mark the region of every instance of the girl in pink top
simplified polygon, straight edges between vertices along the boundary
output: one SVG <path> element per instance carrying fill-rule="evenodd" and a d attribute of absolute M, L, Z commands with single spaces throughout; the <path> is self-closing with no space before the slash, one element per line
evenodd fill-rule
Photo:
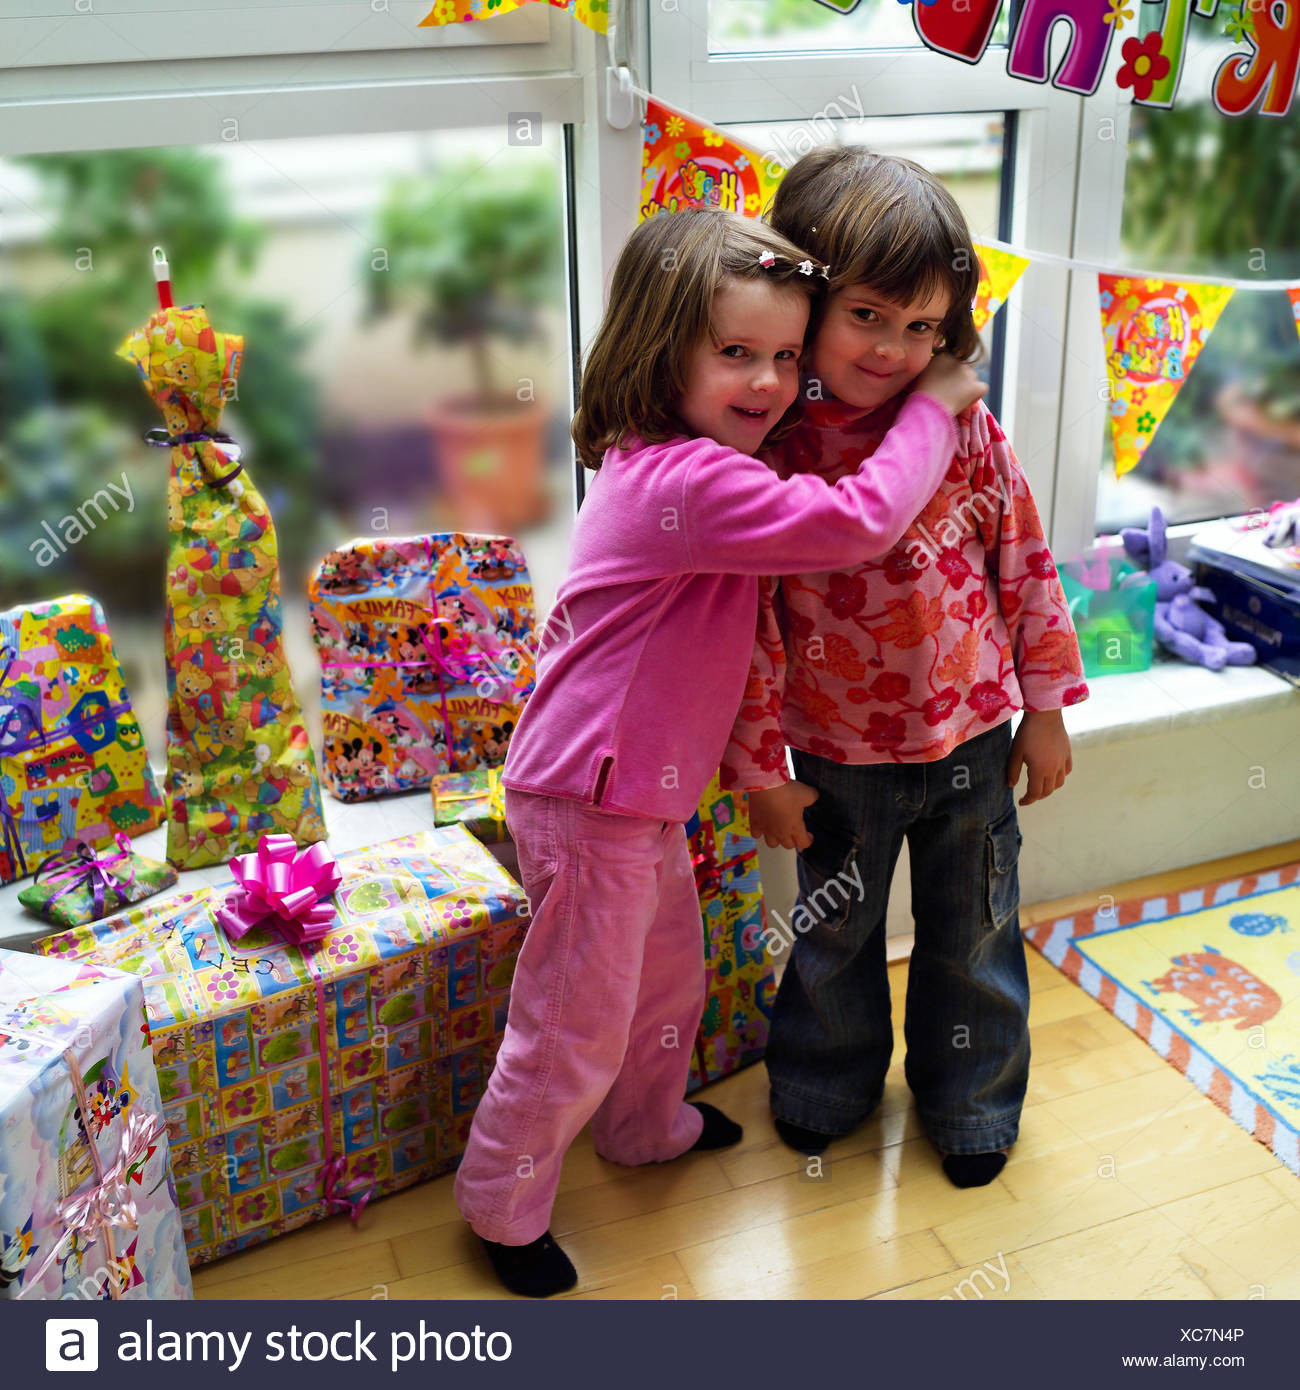
<path fill-rule="evenodd" d="M 800 896 L 788 925 L 773 915 L 764 943 L 776 954 L 791 953 L 775 1002 L 766 1058 L 777 1130 L 794 1149 L 814 1154 L 864 1121 L 881 1099 L 893 1043 L 884 934 L 890 882 L 904 838 L 909 845 L 915 937 L 906 999 L 906 1078 L 949 1179 L 963 1188 L 993 1181 L 1015 1139 L 1029 1070 L 1028 985 L 1018 918 L 1018 830 L 1013 788 L 1027 771 L 1026 805 L 1058 790 L 1072 766 L 1060 708 L 1087 697 L 1077 639 L 1025 476 L 993 416 L 978 403 L 960 417 L 957 446 L 937 490 L 893 549 L 846 566 L 828 559 L 765 590 L 752 678 L 723 766 L 723 784 L 751 790 L 751 826 L 771 843 L 800 849 Z M 780 475 L 835 480 L 884 440 L 938 348 L 968 360 L 980 351 L 970 312 L 979 266 L 962 213 L 940 183 L 916 164 L 847 148 L 812 151 L 788 173 L 776 195 L 771 223 L 832 262 L 829 298 L 813 344 L 805 416 L 772 453 Z M 796 782 L 786 782 L 785 745 L 794 747 Z M 1026 711 L 1013 741 L 1009 721 L 1018 707 Z"/>
<path fill-rule="evenodd" d="M 581 461 L 598 471 L 575 525 L 569 569 L 542 635 L 536 688 L 522 715 L 505 764 L 506 809 L 533 915 L 514 976 L 506 1033 L 456 1180 L 455 1198 L 509 1289 L 538 1297 L 573 1287 L 576 1272 L 548 1231 L 563 1155 L 589 1119 L 599 1155 L 626 1165 L 660 1161 L 738 1141 L 742 1130 L 711 1106 L 683 1101 L 705 990 L 699 909 L 684 829 L 722 753 L 745 686 L 757 620 L 759 575 L 858 562 L 890 550 L 937 484 L 956 446 L 955 414 L 983 394 L 971 368 L 947 356 L 935 359 L 871 460 L 832 484 L 811 476 L 783 481 L 753 454 L 790 426 L 809 315 L 818 306 L 825 268 L 762 224 L 717 210 L 657 215 L 633 232 L 615 268 L 608 312 L 587 360 L 573 433 Z"/>

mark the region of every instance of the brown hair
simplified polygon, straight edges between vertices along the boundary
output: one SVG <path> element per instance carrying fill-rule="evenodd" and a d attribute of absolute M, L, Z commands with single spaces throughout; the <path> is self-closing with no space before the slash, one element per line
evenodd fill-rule
<path fill-rule="evenodd" d="M 963 361 L 976 361 L 984 354 L 970 310 L 979 283 L 979 264 L 964 216 L 953 197 L 932 173 L 908 159 L 875 154 L 859 147 L 829 147 L 815 149 L 799 159 L 782 180 L 767 216 L 772 226 L 831 265 L 830 291 L 864 283 L 889 301 L 905 304 L 946 289 L 952 304 L 938 331 L 945 350 Z"/>
<path fill-rule="evenodd" d="M 675 408 L 686 386 L 685 371 L 689 354 L 713 329 L 713 299 L 727 278 L 757 279 L 807 295 L 815 307 L 826 284 L 821 265 L 763 222 L 716 208 L 657 213 L 635 229 L 621 251 L 613 274 L 606 314 L 587 356 L 571 431 L 579 458 L 587 467 L 598 468 L 606 451 L 633 434 L 648 443 L 664 441 L 685 431 Z M 797 401 L 766 437 L 772 442 L 791 428 L 798 415 Z M 770 267 L 759 264 L 766 252 L 773 257 Z"/>

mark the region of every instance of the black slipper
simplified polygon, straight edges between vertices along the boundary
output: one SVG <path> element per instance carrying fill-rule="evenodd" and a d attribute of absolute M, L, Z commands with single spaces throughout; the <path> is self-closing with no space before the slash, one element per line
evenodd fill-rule
<path fill-rule="evenodd" d="M 498 1278 L 512 1292 L 525 1297 L 542 1298 L 565 1292 L 577 1284 L 577 1275 L 573 1265 L 549 1232 L 525 1246 L 510 1246 L 481 1238 Z"/>
<path fill-rule="evenodd" d="M 985 1153 L 963 1154 L 945 1154 L 942 1161 L 943 1171 L 953 1184 L 961 1189 L 985 1186 L 992 1182 L 1004 1168 L 1008 1155 L 998 1151 Z"/>
<path fill-rule="evenodd" d="M 702 1114 L 704 1122 L 701 1134 L 691 1147 L 691 1151 L 708 1151 L 728 1147 L 740 1142 L 743 1137 L 743 1128 L 716 1108 L 706 1103 L 687 1102 Z"/>

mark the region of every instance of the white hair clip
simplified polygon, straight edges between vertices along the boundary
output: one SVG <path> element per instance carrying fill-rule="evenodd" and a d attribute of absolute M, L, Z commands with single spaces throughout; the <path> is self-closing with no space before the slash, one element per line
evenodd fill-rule
<path fill-rule="evenodd" d="M 823 265 L 820 272 L 822 278 L 829 280 L 829 266 Z"/>
<path fill-rule="evenodd" d="M 810 260 L 804 260 L 798 264 L 798 270 L 805 275 L 812 275 L 814 270 L 813 262 Z"/>
<path fill-rule="evenodd" d="M 772 268 L 775 264 L 776 259 L 775 254 L 769 250 L 763 252 L 758 259 L 761 267 L 767 269 Z"/>

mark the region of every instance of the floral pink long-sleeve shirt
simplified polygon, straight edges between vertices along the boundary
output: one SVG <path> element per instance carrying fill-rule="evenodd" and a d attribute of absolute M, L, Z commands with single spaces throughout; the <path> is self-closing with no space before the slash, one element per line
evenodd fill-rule
<path fill-rule="evenodd" d="M 998 423 L 981 403 L 958 418 L 958 447 L 939 489 L 890 553 L 856 567 L 763 581 L 756 642 L 746 694 L 722 763 L 723 786 L 751 790 L 786 782 L 786 744 L 844 763 L 925 762 L 943 758 L 959 744 L 1007 720 L 1020 708 L 1037 711 L 1061 708 L 1088 697 L 1077 639 L 1028 483 Z M 769 460 L 783 476 L 814 472 L 832 483 L 874 450 L 896 416 L 902 397 L 870 413 L 837 402 L 807 402 L 803 422 Z"/>

